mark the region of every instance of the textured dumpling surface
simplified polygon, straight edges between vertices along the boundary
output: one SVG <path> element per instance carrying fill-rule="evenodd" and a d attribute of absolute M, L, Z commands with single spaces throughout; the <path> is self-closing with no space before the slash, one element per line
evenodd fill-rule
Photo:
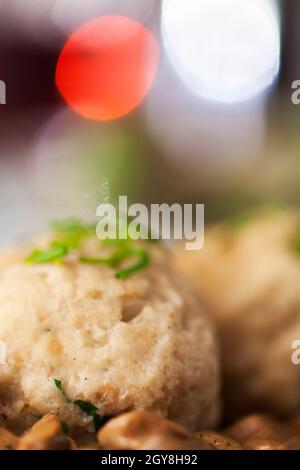
<path fill-rule="evenodd" d="M 179 249 L 176 253 L 176 263 L 184 273 L 194 280 L 207 309 L 216 320 L 219 328 L 222 345 L 222 355 L 225 377 L 225 408 L 229 414 L 246 412 L 260 409 L 285 414 L 300 408 L 300 366 L 294 366 L 291 359 L 292 353 L 292 343 L 300 337 L 300 219 L 297 214 L 284 210 L 276 212 L 264 212 L 251 216 L 241 224 L 226 223 L 207 229 L 204 251 L 193 253 Z"/>
<path fill-rule="evenodd" d="M 116 270 L 104 265 L 89 265 L 79 262 L 77 256 L 69 255 L 63 263 L 27 264 L 23 260 L 32 247 L 48 247 L 52 235 L 47 235 L 27 246 L 18 247 L 2 254 L 0 258 L 0 340 L 6 349 L 5 360 L 0 365 L 0 413 L 13 426 L 25 427 L 37 417 L 50 412 L 57 413 L 70 427 L 84 427 L 93 431 L 92 417 L 73 402 L 79 400 L 91 403 L 98 409 L 97 414 L 111 416 L 132 409 L 154 410 L 194 429 L 211 426 L 216 423 L 219 409 L 219 382 L 218 355 L 214 332 L 195 293 L 188 282 L 170 268 L 171 262 L 161 247 L 147 245 L 152 260 L 149 267 L 124 280 L 115 279 Z M 82 249 L 86 256 L 105 256 L 96 238 L 87 241 Z M 53 383 L 55 379 L 61 381 L 62 394 Z"/>

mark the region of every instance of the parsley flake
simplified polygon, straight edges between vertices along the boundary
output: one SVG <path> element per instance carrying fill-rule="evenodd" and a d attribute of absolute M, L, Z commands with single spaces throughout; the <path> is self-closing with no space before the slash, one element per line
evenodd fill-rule
<path fill-rule="evenodd" d="M 71 403 L 79 407 L 82 411 L 88 415 L 88 416 L 93 417 L 93 421 L 95 432 L 97 432 L 104 423 L 105 422 L 105 418 L 97 413 L 98 409 L 96 406 L 91 403 L 87 401 L 84 401 L 79 399 L 74 401 L 70 400 L 63 390 L 62 386 L 62 382 L 58 379 L 54 379 L 54 384 L 59 391 L 61 392 L 67 403 L 71 404 Z M 62 429 L 65 428 L 65 423 L 62 422 Z M 67 431 L 62 431 L 65 432 L 69 432 Z"/>

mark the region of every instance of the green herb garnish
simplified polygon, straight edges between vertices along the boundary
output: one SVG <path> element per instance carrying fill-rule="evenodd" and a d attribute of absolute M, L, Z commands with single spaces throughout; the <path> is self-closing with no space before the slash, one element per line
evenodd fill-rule
<path fill-rule="evenodd" d="M 82 263 L 91 264 L 105 264 L 111 267 L 115 267 L 123 261 L 130 258 L 134 257 L 139 260 L 133 265 L 118 271 L 115 275 L 117 279 L 124 279 L 147 267 L 150 262 L 150 257 L 149 253 L 145 250 L 141 248 L 135 248 L 125 245 L 124 245 L 123 249 L 118 249 L 111 257 L 107 258 L 95 258 L 81 257 L 80 260 Z"/>
<path fill-rule="evenodd" d="M 117 267 L 121 263 L 132 258 L 137 258 L 137 262 L 131 266 L 117 271 L 115 275 L 116 279 L 124 279 L 147 267 L 150 262 L 150 255 L 145 249 L 132 247 L 132 241 L 129 237 L 128 230 L 128 224 L 127 226 L 127 239 L 122 239 L 118 238 L 114 239 L 108 239 L 102 240 L 102 244 L 105 245 L 115 247 L 115 249 L 110 257 L 106 258 L 100 258 L 80 257 L 80 262 L 88 264 L 104 264 L 112 268 Z"/>
<path fill-rule="evenodd" d="M 52 262 L 60 260 L 68 254 L 68 248 L 65 244 L 61 244 L 57 242 L 54 242 L 49 249 L 44 251 L 40 250 L 34 250 L 25 260 L 26 263 L 36 264 L 40 264 Z"/>
<path fill-rule="evenodd" d="M 93 416 L 98 409 L 99 408 L 95 407 L 92 403 L 86 401 L 80 400 L 75 400 L 74 403 L 76 405 L 83 411 L 89 415 L 89 416 Z"/>
<path fill-rule="evenodd" d="M 57 379 L 54 379 L 54 383 L 57 389 L 61 392 L 67 403 L 71 403 L 75 405 L 81 409 L 81 411 L 85 412 L 88 416 L 93 417 L 93 421 L 95 432 L 97 432 L 100 428 L 104 421 L 104 417 L 103 417 L 97 413 L 98 409 L 96 406 L 91 403 L 87 401 L 80 400 L 80 399 L 73 401 L 67 396 L 63 390 L 61 381 Z M 65 423 L 62 422 L 62 430 Z"/>
<path fill-rule="evenodd" d="M 135 248 L 129 247 L 127 250 L 127 254 L 131 257 L 135 257 L 139 259 L 136 263 L 129 267 L 119 271 L 116 274 L 116 278 L 119 279 L 124 279 L 145 268 L 149 265 L 150 261 L 150 257 L 149 253 L 145 250 L 140 248 Z"/>
<path fill-rule="evenodd" d="M 44 251 L 40 250 L 34 250 L 25 260 L 26 263 L 38 264 L 56 262 L 61 261 L 68 254 L 70 250 L 79 248 L 82 241 L 87 237 L 91 236 L 96 231 L 96 226 L 92 224 L 86 225 L 75 219 L 69 219 L 62 221 L 54 221 L 51 226 L 59 234 L 59 239 L 53 241 L 49 249 Z M 144 249 L 134 247 L 127 231 L 127 238 L 124 240 L 118 239 L 109 239 L 100 241 L 104 245 L 108 245 L 114 248 L 111 256 L 104 258 L 98 258 L 83 256 L 79 257 L 79 262 L 87 264 L 103 264 L 112 268 L 116 268 L 123 262 L 132 258 L 137 258 L 137 262 L 131 266 L 118 270 L 114 276 L 118 279 L 125 279 L 148 266 L 150 262 L 150 254 Z"/>
<path fill-rule="evenodd" d="M 56 379 L 54 379 L 54 383 L 57 389 L 62 392 L 62 382 L 60 380 Z"/>
<path fill-rule="evenodd" d="M 103 417 L 97 413 L 98 409 L 98 408 L 91 403 L 86 401 L 80 400 L 75 400 L 74 403 L 76 405 L 84 412 L 89 416 L 93 417 L 93 421 L 95 432 L 97 432 L 100 428 L 103 422 Z"/>
<path fill-rule="evenodd" d="M 70 399 L 63 390 L 62 387 L 62 382 L 60 380 L 56 379 L 54 379 L 54 383 L 56 387 L 61 393 L 67 403 L 72 403 L 72 399 L 71 401 Z"/>
<path fill-rule="evenodd" d="M 37 264 L 41 264 L 53 262 L 60 260 L 69 253 L 69 250 L 78 248 L 83 239 L 95 233 L 96 227 L 95 225 L 86 225 L 75 219 L 66 219 L 68 220 L 56 221 L 51 222 L 51 228 L 59 233 L 59 238 L 51 243 L 49 250 L 34 250 L 25 260 L 26 263 Z"/>

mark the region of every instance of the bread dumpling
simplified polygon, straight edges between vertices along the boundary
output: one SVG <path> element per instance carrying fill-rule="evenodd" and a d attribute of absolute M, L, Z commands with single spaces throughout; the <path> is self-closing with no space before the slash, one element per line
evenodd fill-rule
<path fill-rule="evenodd" d="M 175 262 L 178 268 L 193 280 L 210 315 L 216 320 L 222 344 L 222 357 L 224 373 L 225 410 L 230 417 L 250 411 L 267 410 L 284 415 L 288 414 L 300 408 L 300 367 L 292 364 L 293 342 L 300 339 L 300 215 L 284 209 L 262 211 L 206 229 L 204 250 L 197 252 L 187 252 L 179 246 L 175 254 Z"/>
<path fill-rule="evenodd" d="M 147 243 L 145 248 L 150 254 L 150 265 L 126 279 L 116 279 L 116 268 L 103 264 L 84 264 L 79 256 L 105 258 L 109 247 L 102 247 L 96 236 L 85 239 L 80 249 L 71 251 L 62 261 L 34 264 L 23 262 L 32 248 L 46 249 L 57 234 L 49 233 L 36 240 L 3 253 L 0 257 L 0 343 L 5 346 L 5 358 L 0 365 L 0 413 L 13 426 L 26 427 L 37 417 L 50 412 L 58 414 L 69 427 L 93 430 L 94 418 L 113 416 L 131 409 L 153 410 L 193 429 L 214 426 L 218 420 L 219 408 L 219 381 L 218 350 L 213 327 L 190 283 L 173 271 L 169 257 L 160 246 Z"/>

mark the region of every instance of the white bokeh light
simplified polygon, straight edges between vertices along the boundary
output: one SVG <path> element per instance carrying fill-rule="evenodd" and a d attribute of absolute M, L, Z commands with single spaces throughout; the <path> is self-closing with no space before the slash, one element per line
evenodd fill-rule
<path fill-rule="evenodd" d="M 204 98 L 225 103 L 239 102 L 248 100 L 258 95 L 272 84 L 278 75 L 280 63 L 280 23 L 277 2 L 273 0 L 163 0 L 162 11 L 162 33 L 165 47 L 175 70 L 191 91 Z"/>

